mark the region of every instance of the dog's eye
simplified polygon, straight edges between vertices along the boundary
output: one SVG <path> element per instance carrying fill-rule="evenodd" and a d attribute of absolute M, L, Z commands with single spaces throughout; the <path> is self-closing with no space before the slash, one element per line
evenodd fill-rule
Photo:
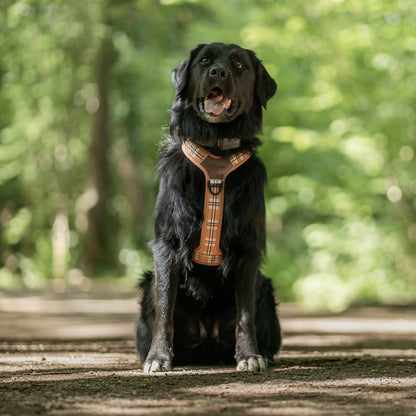
<path fill-rule="evenodd" d="M 235 67 L 239 69 L 243 69 L 244 68 L 244 64 L 240 61 L 235 61 L 234 66 L 235 64 Z"/>
<path fill-rule="evenodd" d="M 207 57 L 203 57 L 200 61 L 201 64 L 205 65 L 209 64 L 209 59 Z"/>

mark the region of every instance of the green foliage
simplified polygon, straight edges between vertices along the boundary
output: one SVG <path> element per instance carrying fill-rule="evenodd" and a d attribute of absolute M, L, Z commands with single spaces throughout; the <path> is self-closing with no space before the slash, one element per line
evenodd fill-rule
<path fill-rule="evenodd" d="M 416 132 L 415 110 L 416 98 L 416 11 L 413 0 L 386 1 L 322 0 L 307 3 L 299 0 L 210 2 L 178 0 L 73 2 L 68 0 L 5 0 L 0 15 L 0 215 L 0 286 L 18 278 L 32 286 L 47 278 L 61 278 L 80 266 L 88 223 L 87 214 L 98 198 L 90 180 L 90 149 L 92 124 L 99 105 L 97 70 L 100 45 L 109 38 L 114 59 L 109 90 L 110 115 L 108 123 L 111 140 L 108 152 L 111 180 L 107 210 L 114 221 L 110 235 L 120 263 L 107 272 L 127 274 L 135 278 L 150 263 L 145 244 L 152 236 L 152 208 L 155 190 L 154 175 L 159 143 L 170 118 L 168 111 L 173 95 L 169 71 L 181 62 L 195 45 L 214 41 L 234 42 L 255 50 L 279 85 L 277 96 L 271 100 L 264 118 L 263 145 L 259 152 L 268 169 L 267 203 L 268 223 L 268 254 L 264 269 L 274 280 L 281 300 L 298 300 L 311 307 L 341 311 L 353 302 L 407 302 L 416 300 L 416 279 L 414 253 L 416 246 L 416 170 L 414 163 Z"/>

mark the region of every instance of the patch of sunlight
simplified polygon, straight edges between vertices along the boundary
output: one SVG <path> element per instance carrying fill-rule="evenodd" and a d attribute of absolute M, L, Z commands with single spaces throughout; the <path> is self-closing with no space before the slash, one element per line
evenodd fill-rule
<path fill-rule="evenodd" d="M 273 40 L 275 35 L 275 31 L 274 27 L 269 27 L 271 28 L 255 25 L 251 25 L 245 27 L 241 32 L 241 37 L 243 44 L 252 49 L 258 48 L 257 47 L 262 44 L 270 44 Z M 269 69 L 269 66 L 266 67 Z"/>
<path fill-rule="evenodd" d="M 340 278 L 339 274 L 333 273 L 316 272 L 308 275 L 298 280 L 294 285 L 294 292 L 298 301 L 308 310 L 328 310 L 335 313 L 341 312 L 349 306 L 354 296 L 354 289 Z"/>
<path fill-rule="evenodd" d="M 317 145 L 319 141 L 319 136 L 317 132 L 312 130 L 300 129 L 295 127 L 289 126 L 285 126 L 276 128 L 272 132 L 272 139 L 276 141 L 288 143 L 292 143 L 294 148 L 299 151 L 304 151 L 315 145 Z"/>
<path fill-rule="evenodd" d="M 385 162 L 385 156 L 379 143 L 373 138 L 362 136 L 353 136 L 341 142 L 341 150 L 345 155 L 359 163 L 362 169 L 369 175 L 377 175 L 384 168 Z"/>
<path fill-rule="evenodd" d="M 55 300 L 47 299 L 41 296 L 35 296 L 33 297 L 9 298 L 0 298 L 0 311 L 9 312 L 38 313 L 46 314 L 50 315 L 66 313 L 107 314 L 125 314 L 137 312 L 137 298 L 131 298 L 131 301 L 124 299 L 90 299 L 86 298 L 78 299 L 59 299 Z"/>
<path fill-rule="evenodd" d="M 320 318 L 314 317 L 290 318 L 283 321 L 284 330 L 288 332 L 300 333 L 304 332 L 327 333 L 331 334 L 338 333 L 344 333 L 365 334 L 374 333 L 405 334 L 414 335 L 416 332 L 416 319 L 412 319 L 412 317 L 388 318 L 381 319 L 378 317 L 373 318 L 369 317 L 350 317 L 335 316 L 331 317 L 324 317 Z M 413 350 L 411 353 L 416 356 L 416 350 Z"/>

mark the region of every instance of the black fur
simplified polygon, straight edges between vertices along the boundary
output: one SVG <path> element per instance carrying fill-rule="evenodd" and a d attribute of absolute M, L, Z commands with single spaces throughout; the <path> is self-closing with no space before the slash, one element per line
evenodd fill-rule
<path fill-rule="evenodd" d="M 140 318 L 137 325 L 137 349 L 146 372 L 171 370 L 172 363 L 197 363 L 208 364 L 237 361 L 239 370 L 263 370 L 262 358 L 270 363 L 280 347 L 280 328 L 270 279 L 264 277 L 259 270 L 265 249 L 265 210 L 263 188 L 266 177 L 264 165 L 255 154 L 245 163 L 227 177 L 225 188 L 224 214 L 221 236 L 221 249 L 225 258 L 220 266 L 204 266 L 191 262 L 192 253 L 198 244 L 203 217 L 205 181 L 203 173 L 187 159 L 181 150 L 181 142 L 189 138 L 216 154 L 226 154 L 237 150 L 222 151 L 216 147 L 219 138 L 241 138 L 241 145 L 238 150 L 253 149 L 261 143 L 256 135 L 261 129 L 262 109 L 276 91 L 276 85 L 254 53 L 231 44 L 214 43 L 209 45 L 200 45 L 190 53 L 190 58 L 173 71 L 172 79 L 177 91 L 172 108 L 171 132 L 158 168 L 160 183 L 155 209 L 155 238 L 151 244 L 154 257 L 155 272 L 146 273 L 140 285 L 143 290 Z M 233 101 L 231 107 L 218 116 L 204 111 L 202 102 L 215 87 L 225 96 Z M 222 76 L 212 76 L 221 70 Z"/>

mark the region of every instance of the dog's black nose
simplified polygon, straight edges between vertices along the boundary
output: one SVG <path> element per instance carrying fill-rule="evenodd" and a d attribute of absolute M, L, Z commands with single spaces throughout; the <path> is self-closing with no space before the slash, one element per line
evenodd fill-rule
<path fill-rule="evenodd" d="M 212 67 L 209 71 L 209 75 L 211 78 L 218 79 L 224 79 L 228 78 L 229 73 L 226 69 L 221 66 L 214 66 L 216 67 Z"/>

